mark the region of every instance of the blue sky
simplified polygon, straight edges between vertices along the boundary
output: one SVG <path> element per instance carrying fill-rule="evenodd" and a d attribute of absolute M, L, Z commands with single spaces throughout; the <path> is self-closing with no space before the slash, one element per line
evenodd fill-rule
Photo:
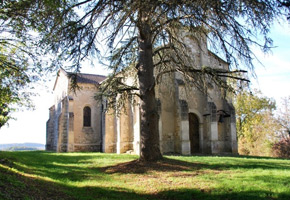
<path fill-rule="evenodd" d="M 266 55 L 259 51 L 255 51 L 256 55 L 263 64 L 264 66 L 261 65 L 256 62 L 255 67 L 258 78 L 257 80 L 252 80 L 253 87 L 260 89 L 263 93 L 266 96 L 274 98 L 278 104 L 282 96 L 283 97 L 290 96 L 290 90 L 288 89 L 290 86 L 290 45 L 289 47 L 290 41 L 290 27 L 289 23 L 286 23 L 282 25 L 275 25 L 271 31 L 271 36 L 274 42 L 275 49 L 273 48 L 271 53 L 267 54 Z"/>
<path fill-rule="evenodd" d="M 265 55 L 258 50 L 254 51 L 256 55 L 263 64 L 263 66 L 255 62 L 256 73 L 258 78 L 257 80 L 252 80 L 252 86 L 258 89 L 260 89 L 265 96 L 274 98 L 279 106 L 279 104 L 281 97 L 290 96 L 290 25 L 286 22 L 282 25 L 275 25 L 272 29 L 271 36 L 274 41 L 274 46 L 277 46 L 272 51 L 272 53 Z M 26 111 L 18 112 L 13 115 L 18 120 L 13 120 L 9 122 L 9 126 L 6 126 L 0 129 L 0 143 L 14 143 L 33 142 L 45 144 L 46 130 L 46 122 L 48 119 L 48 109 L 53 103 L 52 89 L 54 81 L 47 83 L 47 90 L 44 86 L 38 85 L 39 96 L 33 98 L 36 108 L 34 111 Z M 102 68 L 98 68 L 84 67 L 82 71 L 84 73 L 106 74 L 105 70 Z"/>

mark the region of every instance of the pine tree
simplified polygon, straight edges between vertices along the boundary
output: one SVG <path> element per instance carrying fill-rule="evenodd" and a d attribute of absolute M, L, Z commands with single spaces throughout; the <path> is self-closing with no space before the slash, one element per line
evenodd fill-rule
<path fill-rule="evenodd" d="M 42 38 L 41 45 L 56 56 L 71 62 L 73 68 L 77 73 L 80 69 L 80 63 L 85 59 L 99 55 L 105 51 L 100 51 L 100 45 L 108 45 L 107 54 L 112 73 L 102 91 L 107 97 L 125 94 L 129 96 L 138 95 L 140 101 L 141 115 L 141 160 L 152 161 L 162 158 L 159 147 L 158 118 L 156 99 L 154 90 L 159 78 L 166 74 L 178 72 L 182 74 L 187 82 L 197 83 L 206 77 L 212 80 L 218 85 L 227 87 L 224 77 L 240 79 L 239 75 L 241 63 L 245 64 L 249 69 L 253 69 L 252 60 L 254 56 L 250 48 L 251 45 L 257 45 L 265 51 L 269 50 L 272 41 L 267 36 L 271 24 L 275 18 L 281 15 L 276 1 L 244 0 L 163 0 L 71 0 L 48 0 L 42 1 L 24 0 L 22 1 L 12 1 L 9 12 L 19 27 L 24 26 L 18 32 L 26 31 L 27 25 L 39 31 Z M 192 36 L 196 38 L 206 38 L 212 50 L 222 55 L 231 66 L 231 71 L 223 71 L 207 66 L 200 67 L 195 65 L 193 59 L 188 50 L 188 45 L 184 40 L 185 36 Z M 135 76 L 137 81 L 136 85 L 126 85 L 122 80 L 123 72 L 130 69 Z M 264 42 L 260 44 L 255 41 L 256 34 L 263 34 Z"/>

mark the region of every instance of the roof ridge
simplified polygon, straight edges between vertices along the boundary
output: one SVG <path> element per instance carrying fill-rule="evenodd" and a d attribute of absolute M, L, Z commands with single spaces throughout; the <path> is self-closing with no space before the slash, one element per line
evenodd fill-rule
<path fill-rule="evenodd" d="M 85 73 L 77 72 L 78 73 L 70 72 L 66 72 L 69 74 L 83 75 L 90 75 L 95 76 L 99 76 L 108 77 L 106 75 L 96 74 Z"/>

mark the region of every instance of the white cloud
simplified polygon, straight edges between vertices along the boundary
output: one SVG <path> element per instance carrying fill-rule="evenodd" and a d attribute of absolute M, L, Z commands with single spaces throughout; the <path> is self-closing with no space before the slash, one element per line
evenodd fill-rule
<path fill-rule="evenodd" d="M 280 47 L 276 47 L 278 48 L 274 50 L 272 54 L 264 55 L 260 50 L 255 50 L 255 53 L 259 60 L 263 63 L 264 67 L 257 63 L 255 63 L 258 80 L 252 80 L 253 86 L 260 89 L 266 96 L 275 98 L 276 101 L 279 102 L 281 97 L 290 96 L 290 89 L 289 91 L 290 84 L 290 56 L 285 56 L 285 54 L 280 53 Z M 283 42 L 290 44 L 290 30 L 288 40 Z M 273 39 L 277 40 L 277 36 Z M 286 55 L 290 55 L 290 52 L 289 54 Z"/>

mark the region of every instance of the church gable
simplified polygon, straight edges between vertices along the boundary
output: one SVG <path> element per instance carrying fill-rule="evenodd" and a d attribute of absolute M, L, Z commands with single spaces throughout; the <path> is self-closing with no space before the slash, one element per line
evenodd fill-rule
<path fill-rule="evenodd" d="M 105 76 L 89 74 L 75 74 L 67 72 L 62 69 L 60 69 L 57 76 L 53 90 L 54 90 L 54 104 L 51 108 L 48 122 L 47 123 L 47 150 L 60 151 L 60 152 L 73 151 L 100 151 L 101 147 L 101 104 L 93 98 L 98 90 L 98 85 L 106 78 Z M 76 78 L 79 89 L 71 90 L 71 78 Z"/>

